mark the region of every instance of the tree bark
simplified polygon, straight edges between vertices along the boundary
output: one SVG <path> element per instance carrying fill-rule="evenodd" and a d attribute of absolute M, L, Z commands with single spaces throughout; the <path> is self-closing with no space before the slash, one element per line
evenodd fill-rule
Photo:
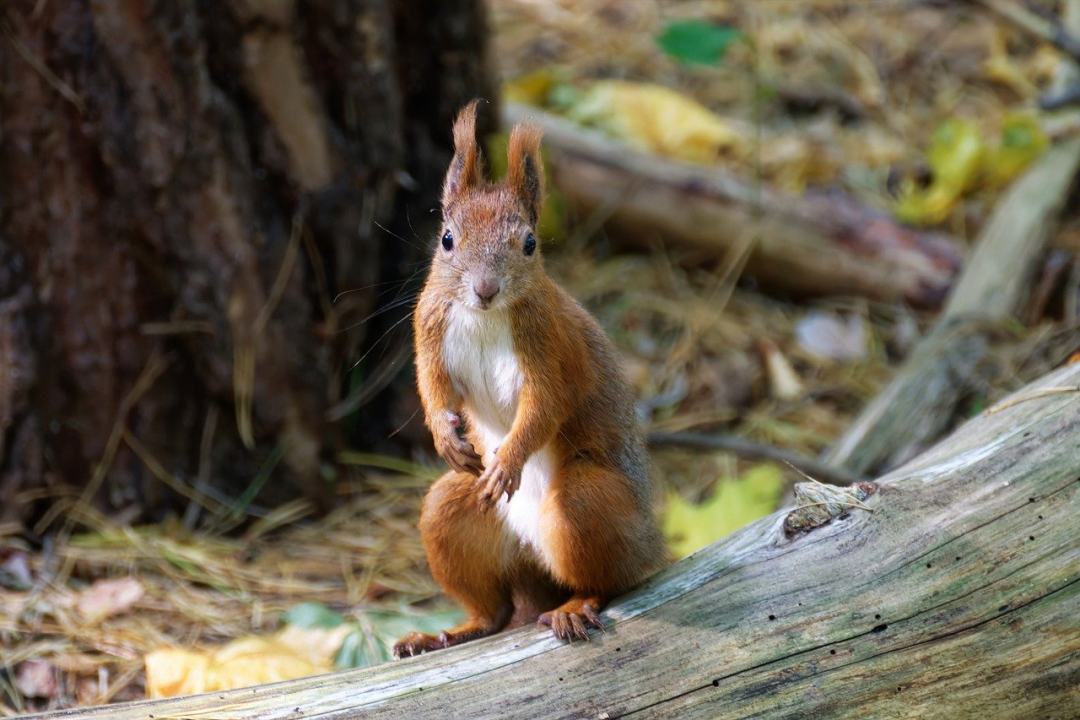
<path fill-rule="evenodd" d="M 527 628 L 415 658 L 365 669 L 211 695 L 61 712 L 47 717 L 138 719 L 149 717 L 303 718 L 527 717 L 830 718 L 1073 718 L 1080 709 L 1080 634 L 1076 630 L 1080 597 L 1080 550 L 1075 523 L 1080 503 L 1080 364 L 1055 372 L 982 413 L 932 449 L 865 490 L 826 524 L 791 535 L 784 529 L 807 525 L 788 521 L 794 513 L 780 511 L 683 560 L 604 612 L 606 631 L 567 647 L 545 631 Z"/>
<path fill-rule="evenodd" d="M 347 438 L 377 449 L 403 418 L 389 411 L 363 416 L 363 403 L 379 396 L 383 408 L 396 406 L 393 382 L 408 357 L 407 306 L 365 322 L 364 318 L 410 288 L 401 281 L 423 263 L 442 173 L 450 153 L 449 127 L 458 108 L 471 97 L 493 95 L 486 65 L 484 12 L 481 0 L 248 0 L 226 3 L 201 0 L 13 1 L 0 10 L 0 455 L 0 521 L 31 517 L 31 509 L 16 502 L 18 490 L 46 483 L 68 500 L 86 481 L 108 507 L 169 508 L 178 496 L 153 477 L 155 466 L 195 497 L 216 488 L 227 501 L 260 475 L 277 471 L 261 498 L 271 503 L 302 491 L 316 500 L 326 498 L 335 451 Z M 380 342 L 355 372 L 352 362 Z"/>

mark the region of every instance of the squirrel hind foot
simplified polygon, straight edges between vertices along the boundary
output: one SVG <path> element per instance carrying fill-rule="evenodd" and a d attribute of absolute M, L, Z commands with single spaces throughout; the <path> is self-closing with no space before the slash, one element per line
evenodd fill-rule
<path fill-rule="evenodd" d="M 498 627 L 493 627 L 480 621 L 467 621 L 461 625 L 441 633 L 437 636 L 420 632 L 413 632 L 404 636 L 394 645 L 393 652 L 395 658 L 400 659 L 407 657 L 412 657 L 423 653 L 446 648 L 493 634 L 498 631 Z"/>
<path fill-rule="evenodd" d="M 396 659 L 416 656 L 426 652 L 447 647 L 441 635 L 437 637 L 429 634 L 418 632 L 411 632 L 400 639 L 393 647 L 393 654 Z"/>
<path fill-rule="evenodd" d="M 589 627 L 605 630 L 596 609 L 602 605 L 598 601 L 584 600 L 577 598 L 573 598 L 561 606 L 540 615 L 537 623 L 551 628 L 553 635 L 562 640 L 569 642 L 576 640 L 589 640 Z"/>

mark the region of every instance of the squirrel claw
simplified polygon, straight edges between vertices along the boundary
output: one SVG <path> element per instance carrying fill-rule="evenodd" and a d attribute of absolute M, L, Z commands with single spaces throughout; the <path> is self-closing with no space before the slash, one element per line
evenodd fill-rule
<path fill-rule="evenodd" d="M 443 649 L 449 645 L 446 633 L 436 636 L 418 632 L 411 632 L 396 643 L 393 648 L 393 654 L 396 659 L 416 656 L 432 650 Z"/>
<path fill-rule="evenodd" d="M 589 624 L 603 631 L 603 625 L 596 610 L 589 603 L 584 603 L 581 608 L 582 612 Z"/>
<path fill-rule="evenodd" d="M 570 612 L 559 609 L 546 612 L 539 616 L 538 623 L 551 628 L 552 632 L 557 638 L 570 642 L 577 640 L 589 641 L 588 625 L 602 630 L 603 626 L 596 611 L 589 604 L 585 603 L 581 605 L 580 612 Z"/>
<path fill-rule="evenodd" d="M 521 469 L 514 471 L 507 469 L 507 464 L 496 455 L 494 459 L 479 478 L 478 482 L 481 487 L 481 501 L 489 508 L 493 507 L 505 492 L 508 501 L 520 486 Z"/>
<path fill-rule="evenodd" d="M 481 458 L 469 441 L 459 438 L 455 435 L 439 444 L 438 452 L 454 470 L 478 476 L 483 472 Z"/>

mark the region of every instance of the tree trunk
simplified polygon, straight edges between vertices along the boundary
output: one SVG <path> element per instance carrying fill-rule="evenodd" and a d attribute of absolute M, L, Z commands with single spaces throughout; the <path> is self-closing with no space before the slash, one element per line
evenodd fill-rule
<path fill-rule="evenodd" d="M 230 503 L 255 478 L 275 477 L 261 496 L 274 503 L 301 490 L 316 500 L 325 497 L 335 449 L 348 438 L 376 448 L 411 412 L 406 372 L 410 344 L 405 306 L 365 322 L 368 315 L 411 290 L 402 280 L 424 263 L 441 176 L 450 155 L 449 127 L 458 108 L 473 96 L 493 96 L 485 59 L 485 20 L 481 0 L 247 0 L 220 4 L 209 0 L 73 0 L 66 2 L 10 1 L 0 11 L 0 452 L 0 521 L 29 518 L 33 510 L 16 502 L 17 492 L 47 482 L 57 496 L 94 495 L 112 507 L 166 508 L 182 493 L 211 508 Z M 362 406 L 377 396 L 384 410 L 366 415 Z"/>
<path fill-rule="evenodd" d="M 502 717 L 559 718 L 675 717 L 680 718 L 868 718 L 1074 718 L 1080 714 L 1080 547 L 1076 527 L 1080 497 L 1080 364 L 1061 369 L 982 413 L 945 440 L 832 512 L 834 519 L 811 530 L 805 522 L 817 503 L 761 520 L 670 568 L 604 612 L 606 632 L 594 634 L 590 642 L 565 646 L 543 631 L 527 628 L 415 658 L 371 668 L 210 695 L 57 713 L 49 717 L 140 719 L 148 717 L 333 718 Z"/>

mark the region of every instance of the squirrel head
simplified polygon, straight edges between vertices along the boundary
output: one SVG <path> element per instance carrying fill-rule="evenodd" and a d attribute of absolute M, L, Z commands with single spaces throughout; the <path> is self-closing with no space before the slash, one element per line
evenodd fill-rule
<path fill-rule="evenodd" d="M 506 308 L 529 293 L 530 286 L 543 272 L 536 226 L 542 205 L 543 171 L 540 154 L 541 131 L 532 125 L 515 125 L 509 136 L 506 181 L 491 184 L 485 176 L 482 157 L 476 138 L 476 99 L 463 108 L 456 119 L 453 130 L 455 152 L 445 179 L 442 198 L 443 226 L 432 264 L 432 276 L 454 300 L 477 310 Z"/>

